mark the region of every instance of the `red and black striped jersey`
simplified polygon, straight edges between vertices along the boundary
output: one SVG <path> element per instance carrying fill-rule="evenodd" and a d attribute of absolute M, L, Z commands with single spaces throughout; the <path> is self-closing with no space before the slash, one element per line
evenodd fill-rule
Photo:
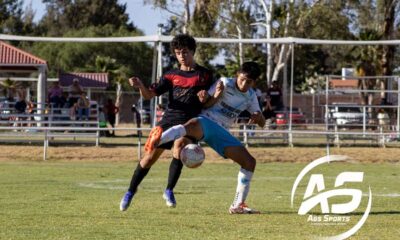
<path fill-rule="evenodd" d="M 202 66 L 196 65 L 193 71 L 183 71 L 179 69 L 174 69 L 166 72 L 152 90 L 155 92 L 157 96 L 167 92 L 169 93 L 169 100 L 168 107 L 163 115 L 163 119 L 183 121 L 185 122 L 190 119 L 197 116 L 202 111 L 202 105 L 199 100 L 197 94 L 201 90 L 208 90 L 213 82 L 212 72 Z"/>

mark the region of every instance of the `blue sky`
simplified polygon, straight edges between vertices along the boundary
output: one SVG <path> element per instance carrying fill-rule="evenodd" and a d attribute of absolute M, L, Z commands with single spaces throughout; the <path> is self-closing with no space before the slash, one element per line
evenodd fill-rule
<path fill-rule="evenodd" d="M 120 3 L 127 3 L 127 12 L 129 15 L 130 19 L 139 29 L 143 30 L 146 35 L 153 35 L 157 33 L 157 25 L 160 23 L 166 23 L 169 15 L 165 11 L 163 12 L 159 10 L 152 9 L 152 7 L 148 5 L 144 5 L 142 0 L 119 0 Z M 40 19 L 45 12 L 45 7 L 41 0 L 23 0 L 25 6 L 29 5 L 32 1 L 32 6 L 36 13 L 35 20 Z"/>

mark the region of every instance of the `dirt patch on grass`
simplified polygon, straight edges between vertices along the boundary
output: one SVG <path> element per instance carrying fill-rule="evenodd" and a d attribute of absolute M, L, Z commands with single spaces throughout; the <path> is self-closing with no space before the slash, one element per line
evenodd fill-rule
<path fill-rule="evenodd" d="M 103 161 L 110 162 L 115 162 L 138 161 L 138 151 L 137 147 L 104 147 L 82 146 L 79 147 L 72 146 L 68 147 L 52 147 L 48 148 L 47 159 L 50 161 L 70 161 L 99 162 Z M 252 147 L 247 150 L 257 159 L 257 162 L 309 162 L 326 155 L 326 149 L 322 148 L 296 147 L 292 148 L 286 147 L 268 147 L 264 148 L 258 147 Z M 400 163 L 400 148 L 362 148 L 352 147 L 350 148 L 331 148 L 330 154 L 340 155 L 344 155 L 348 156 L 350 160 L 358 162 L 383 162 Z M 35 146 L 11 146 L 0 146 L 0 161 L 43 161 L 43 147 Z M 221 157 L 210 148 L 205 146 L 207 162 L 224 162 L 228 161 Z M 168 161 L 172 158 L 171 151 L 165 151 L 159 161 Z"/>

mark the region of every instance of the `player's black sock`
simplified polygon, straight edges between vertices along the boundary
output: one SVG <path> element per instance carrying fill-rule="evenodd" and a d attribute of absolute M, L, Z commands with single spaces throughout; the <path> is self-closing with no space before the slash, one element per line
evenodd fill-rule
<path fill-rule="evenodd" d="M 174 190 L 173 189 L 177 183 L 178 180 L 180 176 L 183 165 L 181 161 L 179 159 L 173 158 L 171 164 L 170 163 L 168 182 L 167 189 L 172 190 Z"/>
<path fill-rule="evenodd" d="M 135 170 L 131 180 L 130 185 L 128 190 L 133 193 L 135 193 L 137 189 L 138 186 L 147 174 L 149 172 L 150 168 L 142 168 L 140 164 L 141 163 L 139 163 L 136 168 L 136 170 Z"/>

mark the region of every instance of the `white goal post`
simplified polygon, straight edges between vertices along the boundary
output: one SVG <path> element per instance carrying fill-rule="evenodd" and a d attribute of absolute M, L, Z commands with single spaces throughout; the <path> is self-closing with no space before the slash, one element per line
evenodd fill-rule
<path fill-rule="evenodd" d="M 226 43 L 237 44 L 241 43 L 246 44 L 262 44 L 266 43 L 283 44 L 291 45 L 291 64 L 289 106 L 290 111 L 289 118 L 289 142 L 291 142 L 292 119 L 293 97 L 294 59 L 294 45 L 351 45 L 355 46 L 370 45 L 400 45 L 400 40 L 367 41 L 341 40 L 333 40 L 309 39 L 292 37 L 276 38 L 243 39 L 229 38 L 206 38 L 194 37 L 198 43 Z M 162 66 L 161 59 L 162 51 L 161 44 L 172 40 L 173 36 L 166 36 L 161 34 L 160 30 L 157 35 L 142 36 L 120 37 L 79 38 L 80 37 L 44 37 L 24 36 L 0 34 L 0 40 L 17 41 L 53 42 L 78 42 L 76 43 L 103 42 L 107 43 L 114 42 L 128 43 L 143 42 L 154 43 L 154 49 L 153 72 L 152 77 L 153 81 L 161 76 Z M 154 100 L 151 105 L 152 116 L 154 116 L 156 102 Z M 399 126 L 397 130 L 399 132 Z"/>

